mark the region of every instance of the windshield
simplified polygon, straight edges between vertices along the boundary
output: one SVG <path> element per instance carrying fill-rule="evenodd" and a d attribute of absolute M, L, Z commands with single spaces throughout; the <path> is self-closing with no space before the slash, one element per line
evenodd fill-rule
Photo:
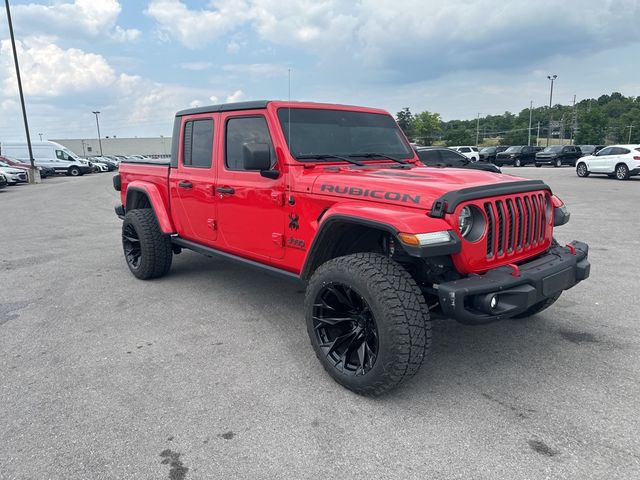
<path fill-rule="evenodd" d="M 563 147 L 561 146 L 549 146 L 544 149 L 543 152 L 550 153 L 556 153 L 561 151 Z"/>
<path fill-rule="evenodd" d="M 485 147 L 480 150 L 481 153 L 493 153 L 496 151 L 496 147 Z"/>
<path fill-rule="evenodd" d="M 374 153 L 380 156 L 375 159 L 384 160 L 384 155 L 398 159 L 411 159 L 414 155 L 411 146 L 407 143 L 393 118 L 388 115 L 340 110 L 289 108 L 282 108 L 278 110 L 279 120 L 292 156 L 333 155 L 363 157 Z"/>
<path fill-rule="evenodd" d="M 511 146 L 513 147 L 509 147 L 505 152 L 506 153 L 517 153 L 521 151 L 522 147 L 520 146 Z"/>

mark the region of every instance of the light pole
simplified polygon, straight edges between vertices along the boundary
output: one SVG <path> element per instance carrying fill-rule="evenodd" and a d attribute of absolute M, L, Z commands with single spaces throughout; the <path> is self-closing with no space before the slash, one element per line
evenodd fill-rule
<path fill-rule="evenodd" d="M 39 137 L 40 137 L 40 141 L 42 141 L 42 138 L 43 134 L 42 133 L 38 133 Z"/>
<path fill-rule="evenodd" d="M 476 147 L 478 147 L 479 141 L 479 127 L 480 111 L 477 115 L 477 120 L 476 137 Z"/>
<path fill-rule="evenodd" d="M 532 101 L 530 101 L 529 123 L 528 132 L 528 146 L 532 145 L 531 144 L 531 139 L 532 119 Z"/>
<path fill-rule="evenodd" d="M 549 145 L 551 134 L 551 126 L 552 116 L 551 111 L 552 105 L 553 87 L 555 79 L 557 79 L 557 75 L 553 75 L 551 76 L 547 76 L 547 77 L 551 82 L 550 92 L 549 109 L 549 125 L 548 130 L 547 141 L 546 146 L 550 146 Z"/>
<path fill-rule="evenodd" d="M 629 128 L 628 144 L 631 144 L 631 142 L 632 128 L 634 127 L 633 123 L 626 128 Z"/>
<path fill-rule="evenodd" d="M 92 113 L 94 114 L 96 118 L 96 122 L 98 135 L 99 144 L 100 152 L 100 156 L 104 156 L 103 155 L 101 140 L 99 125 L 98 115 L 100 114 L 100 111 L 93 111 Z"/>
<path fill-rule="evenodd" d="M 30 167 L 29 183 L 40 183 L 38 172 L 35 168 L 28 122 L 25 103 L 20 72 L 18 59 L 13 28 L 11 15 L 10 11 L 9 0 L 5 0 L 5 4 L 9 29 L 12 46 L 15 68 L 22 110 L 28 149 L 31 168 Z"/>

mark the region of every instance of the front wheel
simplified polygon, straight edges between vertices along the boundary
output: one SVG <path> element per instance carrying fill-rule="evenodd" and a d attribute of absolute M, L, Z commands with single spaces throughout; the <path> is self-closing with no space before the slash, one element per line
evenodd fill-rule
<path fill-rule="evenodd" d="M 173 252 L 170 237 L 161 231 L 152 209 L 137 209 L 126 213 L 122 227 L 122 241 L 125 258 L 128 266 L 133 275 L 140 279 L 146 280 L 163 276 L 169 271 L 172 261 Z"/>
<path fill-rule="evenodd" d="M 81 175 L 82 172 L 81 171 L 78 167 L 70 167 L 68 170 L 68 175 L 76 177 Z"/>
<path fill-rule="evenodd" d="M 580 177 L 588 177 L 590 172 L 589 172 L 585 163 L 581 162 L 582 163 L 579 163 L 576 169 L 577 176 Z"/>
<path fill-rule="evenodd" d="M 557 159 L 555 162 L 554 166 L 557 167 L 562 167 L 562 161 L 561 159 Z"/>
<path fill-rule="evenodd" d="M 430 345 L 430 320 L 424 297 L 414 280 L 404 268 L 386 256 L 372 253 L 359 253 L 333 259 L 320 266 L 313 275 L 308 285 L 305 299 L 305 314 L 308 332 L 313 349 L 324 368 L 338 383 L 357 393 L 365 395 L 378 395 L 394 388 L 417 372 L 424 360 Z"/>
<path fill-rule="evenodd" d="M 540 168 L 542 165 L 539 163 L 535 163 L 535 167 L 538 168 Z"/>
<path fill-rule="evenodd" d="M 615 175 L 618 180 L 627 180 L 629 177 L 629 170 L 627 166 L 627 165 L 622 163 L 622 164 L 617 165 L 615 171 Z"/>
<path fill-rule="evenodd" d="M 514 166 L 517 167 L 521 167 L 522 165 L 522 163 L 520 159 L 516 159 L 514 162 Z"/>

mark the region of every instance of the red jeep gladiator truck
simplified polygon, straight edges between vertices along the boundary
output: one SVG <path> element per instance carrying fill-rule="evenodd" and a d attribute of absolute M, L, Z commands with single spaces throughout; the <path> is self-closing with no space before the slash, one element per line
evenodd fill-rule
<path fill-rule="evenodd" d="M 437 314 L 471 324 L 531 316 L 551 306 L 561 294 L 589 276 L 588 246 L 578 240 L 562 247 L 553 239 L 554 228 L 568 222 L 570 213 L 544 182 L 484 171 L 423 166 L 391 115 L 382 110 L 340 105 L 295 102 L 257 101 L 192 108 L 175 114 L 171 161 L 122 163 L 113 183 L 122 196 L 115 213 L 123 220 L 122 239 L 125 259 L 132 274 L 143 280 L 167 275 L 174 255 L 186 248 L 210 256 L 219 256 L 306 282 L 304 309 L 309 339 L 322 365 L 337 382 L 358 393 L 372 395 L 383 393 L 415 374 L 423 362 L 430 345 L 430 318 Z"/>

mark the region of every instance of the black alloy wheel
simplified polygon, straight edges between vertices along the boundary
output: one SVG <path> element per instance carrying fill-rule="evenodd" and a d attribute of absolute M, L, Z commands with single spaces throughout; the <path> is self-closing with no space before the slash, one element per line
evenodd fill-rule
<path fill-rule="evenodd" d="M 340 283 L 331 283 L 326 285 L 318 292 L 313 307 L 313 324 L 317 342 L 323 353 L 342 373 L 350 375 L 364 375 L 373 368 L 378 354 L 378 330 L 374 316 L 369 306 L 362 296 L 353 287 Z"/>
<path fill-rule="evenodd" d="M 142 253 L 140 240 L 137 232 L 132 224 L 126 224 L 123 229 L 122 238 L 124 252 L 127 263 L 132 270 L 137 270 L 140 265 L 140 261 Z"/>

